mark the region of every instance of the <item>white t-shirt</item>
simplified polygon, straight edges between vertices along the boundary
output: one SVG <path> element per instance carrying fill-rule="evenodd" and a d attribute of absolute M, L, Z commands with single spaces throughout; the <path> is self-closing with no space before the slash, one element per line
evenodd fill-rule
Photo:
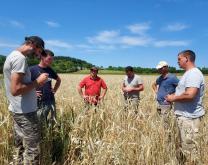
<path fill-rule="evenodd" d="M 138 87 L 138 85 L 143 84 L 142 79 L 140 78 L 141 77 L 135 74 L 133 78 L 128 78 L 128 76 L 125 76 L 125 77 L 123 81 L 124 85 L 127 87 Z M 126 93 L 125 91 L 124 95 L 125 99 L 132 98 L 139 98 L 139 91 L 131 91 L 133 92 L 131 92 Z"/>
<path fill-rule="evenodd" d="M 3 72 L 4 74 L 4 80 L 6 91 L 7 97 L 9 101 L 9 110 L 15 113 L 26 113 L 33 112 L 37 110 L 37 101 L 35 89 L 32 90 L 24 94 L 16 96 L 13 96 L 10 91 L 11 81 L 11 74 L 14 73 L 24 73 L 23 83 L 30 83 L 31 81 L 31 74 L 28 66 L 26 57 L 20 52 L 18 51 L 14 51 L 9 55 L 8 55 L 4 64 Z"/>
<path fill-rule="evenodd" d="M 205 81 L 203 75 L 199 69 L 198 68 L 194 68 L 185 72 L 181 79 L 180 80 L 177 87 L 176 88 L 176 95 L 180 95 L 184 92 L 186 88 L 191 87 L 198 88 L 198 92 L 194 99 L 192 101 L 186 102 L 175 102 L 174 111 L 175 109 L 175 114 L 189 118 L 197 118 L 203 116 L 205 113 L 204 106 L 203 108 L 202 101 L 205 91 Z"/>

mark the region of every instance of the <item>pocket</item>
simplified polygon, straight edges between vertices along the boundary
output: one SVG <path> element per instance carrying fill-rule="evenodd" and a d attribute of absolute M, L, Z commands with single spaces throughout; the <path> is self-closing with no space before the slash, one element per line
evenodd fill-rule
<path fill-rule="evenodd" d="M 193 119 L 193 125 L 192 125 L 194 133 L 198 133 L 199 131 L 200 124 L 201 122 L 199 118 L 195 119 Z"/>

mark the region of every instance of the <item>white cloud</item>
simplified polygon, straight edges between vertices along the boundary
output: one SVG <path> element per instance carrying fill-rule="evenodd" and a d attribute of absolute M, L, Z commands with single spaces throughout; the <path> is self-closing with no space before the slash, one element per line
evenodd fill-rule
<path fill-rule="evenodd" d="M 50 27 L 54 27 L 55 28 L 60 27 L 60 24 L 56 22 L 52 21 L 46 21 L 45 23 Z"/>
<path fill-rule="evenodd" d="M 172 24 L 169 24 L 166 28 L 165 26 L 164 30 L 169 31 L 181 31 L 188 28 L 188 25 L 180 23 L 176 23 Z"/>
<path fill-rule="evenodd" d="M 151 39 L 146 37 L 147 38 L 143 37 L 137 37 L 125 36 L 123 37 L 122 38 L 121 43 L 125 45 L 132 46 L 144 46 L 148 45 L 151 41 Z"/>
<path fill-rule="evenodd" d="M 66 48 L 68 49 L 74 47 L 72 45 L 66 42 L 58 40 L 47 40 L 45 41 L 48 46 L 51 47 Z"/>
<path fill-rule="evenodd" d="M 97 49 L 101 49 L 110 50 L 118 48 L 125 48 L 135 46 L 146 46 L 151 43 L 152 39 L 153 38 L 149 37 L 145 34 L 148 29 L 150 29 L 150 27 L 149 23 L 141 23 L 139 24 L 134 24 L 127 26 L 131 33 L 135 34 L 133 35 L 122 35 L 120 31 L 118 30 L 108 30 L 102 31 L 95 36 L 89 37 L 87 38 L 89 44 L 93 44 L 93 47 Z M 139 34 L 140 36 L 137 35 Z M 101 46 L 102 43 L 102 48 Z"/>
<path fill-rule="evenodd" d="M 97 34 L 99 35 L 92 37 L 88 37 L 88 42 L 92 44 L 100 44 L 115 45 L 119 45 L 136 46 L 143 46 L 147 45 L 150 41 L 151 39 L 148 37 L 129 36 L 128 35 L 124 36 L 123 36 L 119 33 L 121 32 L 115 31 L 109 31 L 105 30 L 107 31 L 103 31 L 99 33 Z"/>
<path fill-rule="evenodd" d="M 75 45 L 75 47 L 85 49 L 91 49 L 92 47 L 92 46 L 85 44 L 77 44 L 79 45 Z"/>
<path fill-rule="evenodd" d="M 185 46 L 189 45 L 189 42 L 188 41 L 176 40 L 175 41 L 171 40 L 164 40 L 162 41 L 155 41 L 154 44 L 155 47 L 160 47 L 175 46 Z"/>
<path fill-rule="evenodd" d="M 105 51 L 125 48 L 138 47 L 143 47 L 147 46 L 152 47 L 167 47 L 182 46 L 186 46 L 190 44 L 190 42 L 185 40 L 173 40 L 169 39 L 165 40 L 161 40 L 158 38 L 154 38 L 146 32 L 152 27 L 150 27 L 150 23 L 141 23 L 139 24 L 133 24 L 126 27 L 129 29 L 128 33 L 124 33 L 120 30 L 105 30 L 98 33 L 95 36 L 87 37 L 87 43 L 82 43 L 74 45 L 69 45 L 66 47 L 72 47 L 75 49 L 77 49 L 92 52 Z M 169 30 L 173 30 L 186 28 L 187 26 L 183 24 L 172 24 L 172 26 L 169 26 Z M 56 40 L 49 44 L 54 45 L 64 45 Z"/>
<path fill-rule="evenodd" d="M 117 31 L 106 31 L 108 30 L 100 32 L 97 36 L 92 37 L 88 37 L 88 42 L 91 43 L 99 43 L 112 44 L 117 42 L 119 36 L 119 32 Z"/>
<path fill-rule="evenodd" d="M 144 33 L 151 28 L 150 25 L 150 23 L 139 23 L 137 24 L 133 24 L 126 27 L 133 33 L 142 35 L 146 34 Z"/>
<path fill-rule="evenodd" d="M 15 27 L 20 28 L 24 28 L 24 26 L 21 22 L 13 20 L 12 20 L 8 22 L 10 23 L 9 24 Z"/>
<path fill-rule="evenodd" d="M 117 49 L 116 48 L 116 46 L 114 45 L 94 45 L 94 46 L 88 49 L 84 49 L 84 51 L 93 53 L 96 52 L 109 51 Z"/>
<path fill-rule="evenodd" d="M 2 41 L 0 41 L 0 47 L 7 48 L 15 48 L 19 46 L 20 45 L 15 44 Z"/>
<path fill-rule="evenodd" d="M 115 45 L 97 45 L 96 48 L 100 50 L 112 50 L 116 48 Z"/>

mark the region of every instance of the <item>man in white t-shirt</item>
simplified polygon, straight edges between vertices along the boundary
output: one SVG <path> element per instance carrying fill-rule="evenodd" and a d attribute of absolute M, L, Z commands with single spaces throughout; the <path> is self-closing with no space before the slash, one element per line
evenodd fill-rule
<path fill-rule="evenodd" d="M 178 62 L 179 66 L 185 70 L 184 74 L 181 78 L 176 89 L 176 90 L 175 94 L 169 95 L 165 99 L 170 102 L 175 102 L 174 109 L 175 114 L 177 119 L 177 123 L 179 128 L 182 148 L 185 154 L 189 155 L 196 156 L 197 150 L 197 142 L 199 135 L 199 129 L 201 118 L 205 113 L 204 107 L 202 105 L 202 101 L 204 94 L 205 85 L 205 81 L 203 75 L 199 69 L 195 66 L 195 53 L 190 50 L 186 50 L 181 52 L 178 54 Z"/>
<path fill-rule="evenodd" d="M 133 67 L 129 66 L 128 65 L 125 69 L 126 75 L 123 81 L 122 90 L 124 95 L 125 103 L 125 109 L 129 109 L 133 108 L 136 113 L 138 112 L 139 100 L 140 96 L 140 92 L 143 91 L 144 88 L 142 80 L 139 76 L 134 73 Z"/>
<path fill-rule="evenodd" d="M 35 165 L 39 164 L 39 158 L 40 150 L 39 152 L 40 133 L 37 116 L 37 101 L 35 89 L 36 88 L 44 84 L 48 78 L 48 74 L 44 73 L 40 74 L 34 81 L 31 81 L 31 74 L 27 62 L 27 56 L 33 54 L 37 56 L 41 56 L 45 53 L 44 48 L 44 41 L 40 37 L 36 36 L 25 37 L 25 43 L 9 54 L 6 59 L 3 70 L 6 93 L 9 103 L 9 110 L 13 119 L 14 129 L 15 152 L 14 157 L 13 164 L 31 164 Z"/>

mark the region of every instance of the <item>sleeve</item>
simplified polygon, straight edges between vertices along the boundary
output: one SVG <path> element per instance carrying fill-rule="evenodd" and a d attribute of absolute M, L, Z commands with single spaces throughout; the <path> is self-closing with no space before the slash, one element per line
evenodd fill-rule
<path fill-rule="evenodd" d="M 173 78 L 173 83 L 176 87 L 178 85 L 179 81 L 179 80 L 175 75 Z"/>
<path fill-rule="evenodd" d="M 143 82 L 141 78 L 141 76 L 140 78 L 138 75 L 137 80 L 138 85 L 143 84 Z"/>
<path fill-rule="evenodd" d="M 32 82 L 33 81 L 38 77 L 36 75 L 34 66 L 30 67 L 31 77 Z"/>
<path fill-rule="evenodd" d="M 159 85 L 160 83 L 160 78 L 159 76 L 156 80 L 156 85 Z"/>
<path fill-rule="evenodd" d="M 202 84 L 202 79 L 200 74 L 196 72 L 189 72 L 191 73 L 187 76 L 185 86 L 187 89 L 189 87 L 200 88 L 201 82 Z"/>
<path fill-rule="evenodd" d="M 85 85 L 86 83 L 86 78 L 84 78 L 79 84 L 79 85 L 82 89 Z"/>
<path fill-rule="evenodd" d="M 57 73 L 51 68 L 50 67 L 51 78 L 55 79 L 55 81 L 58 77 Z"/>
<path fill-rule="evenodd" d="M 122 82 L 124 85 L 126 81 L 126 77 L 125 76 L 122 80 Z"/>
<path fill-rule="evenodd" d="M 18 58 L 15 58 L 11 61 L 12 67 L 11 73 L 26 73 L 26 69 L 28 66 L 27 61 L 25 57 L 19 57 L 18 55 Z"/>
<path fill-rule="evenodd" d="M 104 80 L 102 78 L 101 81 L 101 85 L 103 89 L 107 89 L 107 86 Z"/>

